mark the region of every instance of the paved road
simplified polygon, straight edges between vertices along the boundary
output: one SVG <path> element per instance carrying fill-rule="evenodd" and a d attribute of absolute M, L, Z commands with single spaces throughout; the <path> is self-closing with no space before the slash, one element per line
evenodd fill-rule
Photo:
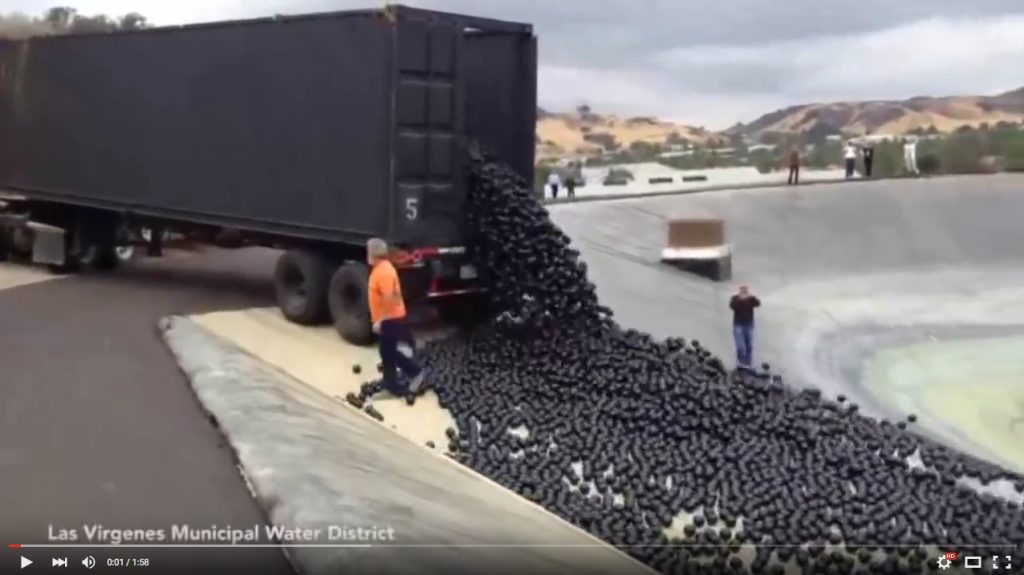
<path fill-rule="evenodd" d="M 215 252 L 145 261 L 110 276 L 89 275 L 0 290 L 0 414 L 0 492 L 4 503 L 0 513 L 0 539 L 4 543 L 45 543 L 49 529 L 76 529 L 82 543 L 84 526 L 98 524 L 109 528 L 168 529 L 174 524 L 250 526 L 265 520 L 238 473 L 232 451 L 205 415 L 156 331 L 158 319 L 172 313 L 187 313 L 271 304 L 272 293 L 268 281 L 273 259 L 265 252 Z M 116 553 L 122 557 L 150 558 L 154 566 L 145 573 L 186 572 L 178 560 L 186 555 L 193 558 L 188 572 L 227 572 L 228 567 L 242 567 L 242 572 L 291 573 L 291 566 L 277 549 L 183 551 L 131 549 Z M 0 550 L 0 573 L 13 568 L 22 554 L 35 562 L 33 570 L 49 570 L 51 556 L 66 556 L 74 565 L 91 553 L 104 565 L 107 550 L 52 551 L 47 549 Z"/>

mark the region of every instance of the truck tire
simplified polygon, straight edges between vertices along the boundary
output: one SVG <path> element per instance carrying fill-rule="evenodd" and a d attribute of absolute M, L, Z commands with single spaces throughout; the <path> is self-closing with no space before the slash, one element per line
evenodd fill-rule
<path fill-rule="evenodd" d="M 278 304 L 285 318 L 294 323 L 302 325 L 321 325 L 328 319 L 327 292 L 332 265 L 330 261 L 316 254 L 301 250 L 291 250 L 281 255 L 275 267 L 274 280 L 275 292 Z"/>
<path fill-rule="evenodd" d="M 373 342 L 374 338 L 369 312 L 367 293 L 369 272 L 368 265 L 356 262 L 349 262 L 340 267 L 334 274 L 331 280 L 328 295 L 329 306 L 335 328 L 345 341 L 359 345 L 367 345 Z"/>

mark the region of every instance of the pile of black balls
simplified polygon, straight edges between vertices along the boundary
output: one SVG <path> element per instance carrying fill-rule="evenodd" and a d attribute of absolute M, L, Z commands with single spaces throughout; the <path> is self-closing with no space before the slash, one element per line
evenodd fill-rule
<path fill-rule="evenodd" d="M 656 341 L 648 335 L 619 327 L 599 302 L 583 263 L 532 193 L 529 184 L 500 163 L 483 161 L 473 164 L 469 214 L 474 258 L 497 313 L 494 321 L 474 331 L 427 345 L 424 355 L 439 402 L 454 415 L 458 428 L 448 430 L 449 455 L 609 542 L 663 573 L 782 573 L 784 568 L 811 573 L 917 573 L 935 570 L 935 547 L 988 556 L 992 548 L 971 549 L 969 544 L 1006 545 L 998 554 L 1024 556 L 1024 513 L 1021 506 L 965 487 L 959 479 L 970 475 L 984 482 L 1006 479 L 1024 489 L 1024 478 L 917 437 L 902 421 L 898 425 L 866 418 L 848 401 L 831 402 L 814 391 L 793 391 L 771 381 L 727 372 L 720 361 L 693 340 Z M 911 453 L 924 465 L 907 464 Z"/>

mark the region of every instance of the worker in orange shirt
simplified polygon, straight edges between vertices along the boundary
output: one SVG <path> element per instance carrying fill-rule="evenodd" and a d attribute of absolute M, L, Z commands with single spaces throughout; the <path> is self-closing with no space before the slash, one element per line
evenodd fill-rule
<path fill-rule="evenodd" d="M 415 348 L 414 339 L 404 321 L 406 310 L 396 269 L 388 258 L 389 248 L 383 240 L 375 238 L 367 242 L 367 259 L 371 269 L 368 284 L 368 300 L 373 330 L 379 337 L 379 348 L 383 369 L 382 387 L 391 394 L 398 397 L 414 395 L 419 392 L 424 380 L 423 369 L 412 356 Z M 411 380 L 408 388 L 402 388 L 397 379 L 396 368 Z M 409 349 L 408 355 L 399 349 L 400 343 Z"/>

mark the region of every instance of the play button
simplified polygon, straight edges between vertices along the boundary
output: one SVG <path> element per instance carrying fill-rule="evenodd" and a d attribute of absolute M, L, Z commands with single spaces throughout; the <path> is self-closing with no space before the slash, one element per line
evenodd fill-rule
<path fill-rule="evenodd" d="M 34 562 L 29 559 L 23 556 L 21 556 L 21 569 L 23 569 L 32 564 Z"/>

